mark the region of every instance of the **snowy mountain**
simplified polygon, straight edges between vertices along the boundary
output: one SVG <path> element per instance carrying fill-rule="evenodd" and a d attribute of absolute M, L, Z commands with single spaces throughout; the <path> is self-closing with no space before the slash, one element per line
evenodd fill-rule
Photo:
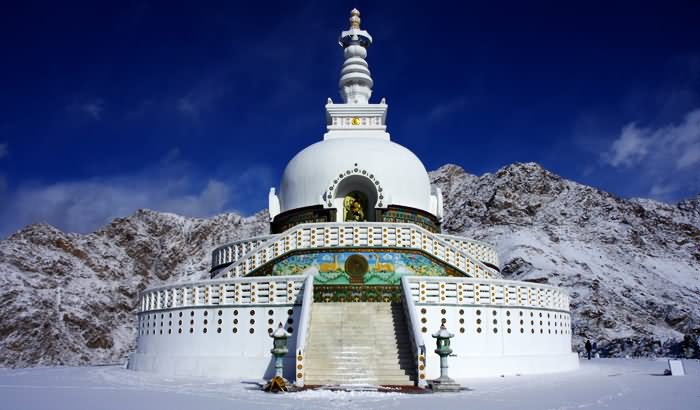
<path fill-rule="evenodd" d="M 493 174 L 474 176 L 451 164 L 431 173 L 432 181 L 442 188 L 445 201 L 444 231 L 493 242 L 498 248 L 506 278 L 554 284 L 569 289 L 573 309 L 575 346 L 588 336 L 609 354 L 676 353 L 684 334 L 700 335 L 700 197 L 671 205 L 643 199 L 628 200 L 561 178 L 532 163 L 510 165 Z M 211 250 L 220 243 L 267 233 L 267 211 L 246 218 L 228 213 L 208 219 L 189 218 L 142 209 L 128 218 L 120 218 L 90 235 L 68 234 L 44 224 L 30 225 L 0 243 L 0 365 L 16 367 L 39 365 L 104 363 L 122 360 L 135 344 L 136 294 L 142 289 L 164 283 L 206 277 Z"/>
<path fill-rule="evenodd" d="M 267 233 L 267 212 L 262 212 L 246 219 L 234 214 L 226 214 L 207 219 L 190 218 L 147 210 L 140 210 L 128 218 L 119 218 L 96 232 L 86 235 L 64 233 L 46 224 L 30 225 L 0 243 L 0 365 L 18 367 L 38 365 L 104 363 L 122 360 L 135 346 L 135 316 L 138 291 L 150 286 L 204 277 L 210 265 L 210 251 L 221 243 Z"/>
<path fill-rule="evenodd" d="M 447 165 L 431 173 L 432 181 L 441 187 L 445 201 L 446 214 L 443 229 L 448 232 L 483 240 L 497 245 L 505 278 L 545 283 L 567 288 L 570 294 L 574 329 L 574 347 L 581 348 L 587 337 L 596 343 L 605 355 L 679 353 L 679 343 L 687 333 L 695 340 L 700 333 L 700 196 L 672 205 L 641 199 L 625 200 L 588 186 L 564 179 L 533 163 L 509 165 L 493 173 L 476 177 L 453 165 Z"/>

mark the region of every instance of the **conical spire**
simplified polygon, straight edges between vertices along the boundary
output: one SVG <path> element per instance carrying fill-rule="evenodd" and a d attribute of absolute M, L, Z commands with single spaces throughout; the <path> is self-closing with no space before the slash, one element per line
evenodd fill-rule
<path fill-rule="evenodd" d="M 367 49 L 372 42 L 372 38 L 368 32 L 360 29 L 360 13 L 357 9 L 353 9 L 349 18 L 350 26 L 348 30 L 342 32 L 338 43 L 344 48 L 344 55 L 345 61 L 342 68 L 340 82 L 339 80 L 340 93 L 345 103 L 350 104 L 367 104 L 371 95 L 373 83 L 367 63 L 365 59 L 367 55 Z"/>

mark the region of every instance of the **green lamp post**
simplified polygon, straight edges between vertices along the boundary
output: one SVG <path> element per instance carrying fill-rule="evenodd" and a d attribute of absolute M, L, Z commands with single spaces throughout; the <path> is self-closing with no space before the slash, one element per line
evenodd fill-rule
<path fill-rule="evenodd" d="M 286 381 L 283 376 L 283 362 L 284 356 L 288 353 L 287 338 L 291 335 L 284 330 L 282 323 L 280 322 L 279 327 L 270 335 L 273 339 L 273 349 L 270 351 L 275 359 L 275 375 L 271 381 L 265 386 L 265 390 L 272 392 L 289 391 Z"/>
<path fill-rule="evenodd" d="M 440 328 L 436 333 L 432 334 L 432 336 L 437 339 L 436 342 L 437 347 L 434 352 L 440 356 L 440 377 L 428 383 L 432 390 L 436 392 L 456 392 L 460 390 L 460 386 L 452 379 L 448 375 L 448 367 L 447 358 L 453 351 L 450 347 L 450 338 L 454 337 L 454 334 L 448 332 L 443 323 Z"/>

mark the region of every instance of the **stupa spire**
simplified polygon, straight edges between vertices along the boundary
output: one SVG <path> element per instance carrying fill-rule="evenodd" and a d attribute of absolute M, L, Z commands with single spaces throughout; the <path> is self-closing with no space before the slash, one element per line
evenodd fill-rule
<path fill-rule="evenodd" d="M 341 77 L 339 83 L 340 93 L 345 103 L 350 104 L 367 104 L 371 95 L 373 83 L 367 63 L 365 59 L 367 55 L 367 49 L 372 42 L 372 38 L 368 32 L 360 28 L 360 13 L 357 9 L 353 9 L 349 18 L 350 26 L 348 30 L 342 32 L 338 43 L 343 47 L 345 60 L 341 72 Z"/>

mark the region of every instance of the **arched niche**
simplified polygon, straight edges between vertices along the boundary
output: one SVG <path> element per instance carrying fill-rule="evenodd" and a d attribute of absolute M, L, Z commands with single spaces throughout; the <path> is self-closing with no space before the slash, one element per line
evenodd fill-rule
<path fill-rule="evenodd" d="M 375 209 L 377 205 L 379 197 L 375 182 L 364 176 L 360 175 L 349 175 L 341 180 L 338 184 L 333 196 L 332 202 L 336 212 L 338 222 L 353 221 L 376 221 L 376 213 Z M 364 218 L 358 216 L 363 213 Z"/>

